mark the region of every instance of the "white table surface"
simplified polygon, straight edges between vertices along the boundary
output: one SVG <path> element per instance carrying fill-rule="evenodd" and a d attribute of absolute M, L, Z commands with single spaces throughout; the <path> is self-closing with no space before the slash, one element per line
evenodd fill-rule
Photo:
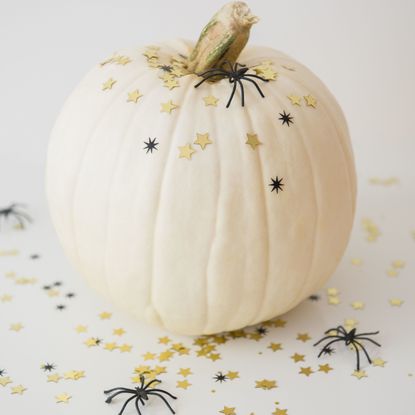
<path fill-rule="evenodd" d="M 1 52 L 0 57 L 0 207 L 13 201 L 25 203 L 35 222 L 24 231 L 2 225 L 0 236 L 0 370 L 6 370 L 0 381 L 0 414 L 117 414 L 121 406 L 121 399 L 110 405 L 104 403 L 102 391 L 106 388 L 129 385 L 135 367 L 143 364 L 165 366 L 167 372 L 159 376 L 165 388 L 178 396 L 174 406 L 178 415 L 234 413 L 238 415 L 357 414 L 415 414 L 415 279 L 415 167 L 415 130 L 414 126 L 415 78 L 414 26 L 415 4 L 412 0 L 380 1 L 252 1 L 249 6 L 263 19 L 252 30 L 251 42 L 281 49 L 307 65 L 322 78 L 338 99 L 348 120 L 355 152 L 359 185 L 358 207 L 352 237 L 342 262 L 329 283 L 319 293 L 320 301 L 307 300 L 282 318 L 286 327 L 271 327 L 261 339 L 237 338 L 216 346 L 220 359 L 213 361 L 197 355 L 191 338 L 176 336 L 134 321 L 92 292 L 72 268 L 64 256 L 50 222 L 44 192 L 44 168 L 49 132 L 64 100 L 89 67 L 123 46 L 148 44 L 171 37 L 196 38 L 201 28 L 223 2 L 151 1 L 143 4 L 137 1 L 31 1 L 2 2 L 0 17 Z M 332 356 L 319 360 L 312 344 L 327 327 L 343 323 L 345 319 L 356 319 L 358 330 L 367 331 L 379 330 L 380 349 L 369 347 L 370 354 L 385 361 L 384 367 L 365 365 L 366 378 L 353 377 L 354 353 L 340 346 Z M 55 372 L 64 377 L 71 371 L 84 371 L 85 378 L 48 382 L 41 365 L 47 362 L 56 364 Z M 172 343 L 180 342 L 190 350 L 188 355 L 173 354 L 167 362 L 162 360 Z M 369 218 L 380 232 L 376 240 L 368 242 L 363 220 Z M 239 378 L 216 384 L 212 377 L 218 372 L 238 372 Z M 340 305 L 329 305 L 327 291 L 329 287 L 339 290 Z M 144 414 L 169 413 L 155 400 L 145 409 Z M 278 387 L 268 390 L 256 388 L 256 380 L 275 380 Z M 131 351 L 105 350 L 105 343 L 132 345 Z M 182 389 L 184 377 L 177 373 L 181 368 L 192 368 L 187 389 Z M 57 281 L 63 282 L 51 298 L 42 287 Z M 103 345 L 88 348 L 83 342 L 92 336 L 103 339 Z M 63 393 L 70 395 L 69 403 L 57 403 L 55 396 Z M 304 343 L 296 339 L 298 333 L 308 333 L 312 339 Z M 305 354 L 304 362 L 295 362 L 290 358 L 294 353 Z M 310 367 L 313 372 L 309 377 L 298 373 L 301 367 Z M 266 346 L 281 342 L 282 350 L 274 352 Z M 11 393 L 18 384 L 28 388 L 21 394 Z M 74 328 L 79 325 L 87 325 L 87 332 L 78 334 Z M 327 363 L 334 369 L 326 374 L 318 369 Z M 353 309 L 351 302 L 364 302 L 363 310 Z M 155 360 L 144 360 L 145 352 L 156 353 Z M 389 299 L 402 299 L 401 306 L 391 306 Z M 117 327 L 126 330 L 122 337 L 112 334 Z M 20 331 L 9 330 L 16 322 L 24 325 Z M 405 261 L 402 268 L 392 267 L 395 260 Z M 101 312 L 112 313 L 108 320 L 98 317 Z M 1 382 L 7 375 L 12 382 L 2 387 Z M 169 344 L 158 343 L 163 336 L 169 336 Z M 62 312 L 55 308 L 59 303 L 67 306 Z M 73 298 L 64 297 L 69 291 L 77 295 Z M 396 270 L 396 276 L 388 276 L 388 270 Z M 132 407 L 125 414 L 135 413 Z"/>

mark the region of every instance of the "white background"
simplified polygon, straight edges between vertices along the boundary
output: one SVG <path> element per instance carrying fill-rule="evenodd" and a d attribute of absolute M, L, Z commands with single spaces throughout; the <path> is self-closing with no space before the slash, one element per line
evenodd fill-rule
<path fill-rule="evenodd" d="M 347 117 L 355 153 L 359 185 L 359 200 L 354 234 L 344 260 L 333 280 L 346 294 L 345 302 L 364 298 L 368 302 L 383 301 L 382 306 L 369 308 L 360 318 L 370 328 L 380 328 L 388 333 L 383 356 L 390 366 L 360 381 L 349 377 L 350 373 L 342 369 L 335 373 L 336 382 L 297 383 L 304 381 L 298 377 L 274 399 L 285 403 L 289 415 L 345 413 L 414 414 L 415 408 L 410 390 L 415 391 L 415 378 L 409 379 L 407 373 L 415 371 L 414 310 L 414 243 L 409 234 L 415 227 L 415 122 L 415 2 L 411 0 L 350 0 L 346 1 L 312 0 L 283 1 L 256 0 L 250 2 L 251 10 L 262 19 L 252 30 L 250 42 L 282 50 L 308 66 L 324 81 L 337 98 Z M 93 316 L 97 307 L 109 308 L 85 288 L 63 257 L 49 222 L 44 192 L 44 173 L 48 136 L 65 98 L 91 67 L 121 47 L 149 44 L 173 37 L 196 39 L 202 27 L 223 3 L 216 0 L 204 1 L 72 0 L 0 1 L 0 207 L 16 200 L 27 202 L 36 221 L 26 239 L 9 233 L 0 240 L 2 249 L 16 246 L 27 254 L 39 250 L 47 259 L 33 271 L 43 280 L 68 278 L 68 284 L 85 291 L 82 302 L 90 303 Z M 0 367 L 6 365 L 29 390 L 21 397 L 12 397 L 0 388 L 0 414 L 5 409 L 13 415 L 36 409 L 36 413 L 99 413 L 116 413 L 118 407 L 107 408 L 91 383 L 99 383 L 99 390 L 125 379 L 125 375 L 94 374 L 93 359 L 82 365 L 91 366 L 85 389 L 89 394 L 78 392 L 78 398 L 62 409 L 43 395 L 31 394 L 38 380 L 19 354 L 28 354 L 27 344 L 33 341 L 39 354 L 37 365 L 45 359 L 76 359 L 50 336 L 50 346 L 37 341 L 27 336 L 25 347 L 6 342 L 6 352 L 0 344 Z M 364 216 L 374 217 L 382 229 L 383 238 L 375 248 L 364 241 L 359 222 Z M 228 406 L 238 406 L 238 415 L 254 411 L 258 415 L 271 413 L 270 396 L 261 410 L 261 397 L 255 397 L 256 404 L 246 408 L 237 402 L 247 400 L 234 389 Z M 408 263 L 401 279 L 393 286 L 384 274 L 389 262 L 401 257 Z M 396 296 L 407 297 L 396 320 L 391 319 L 387 302 L 389 293 L 400 288 Z M 197 407 L 194 400 L 207 400 L 195 390 L 186 392 L 179 414 L 191 414 Z M 31 274 L 32 262 L 6 259 L 1 265 L 1 274 L 10 267 L 19 272 Z M 314 327 L 300 312 L 311 314 L 307 303 L 291 313 L 291 321 L 299 322 L 298 331 Z M 11 310 L 19 314 L 18 304 L 13 304 L 11 309 L 0 308 L 0 341 L 7 333 Z M 398 177 L 400 184 L 388 188 L 369 186 L 368 179 L 374 177 Z M 365 258 L 365 270 L 356 272 L 349 263 L 352 256 Z M 340 319 L 352 314 L 346 303 L 343 310 L 318 306 L 327 313 L 337 313 Z M 208 413 L 215 414 L 227 401 L 223 395 Z M 134 323 L 121 314 L 118 318 L 118 325 L 134 327 Z M 24 308 L 30 310 L 32 297 L 22 295 Z M 131 362 L 119 362 L 111 355 L 114 364 L 131 368 Z M 232 351 L 229 357 L 247 358 L 240 352 Z M 14 288 L 0 285 L 0 294 Z M 43 353 L 48 347 L 55 352 Z M 45 307 L 45 322 L 49 318 Z"/>

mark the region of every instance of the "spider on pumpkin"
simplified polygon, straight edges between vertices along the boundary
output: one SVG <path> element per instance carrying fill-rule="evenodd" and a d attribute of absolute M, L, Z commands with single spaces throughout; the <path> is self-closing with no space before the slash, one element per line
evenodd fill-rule
<path fill-rule="evenodd" d="M 209 79 L 216 77 L 221 77 L 228 78 L 229 82 L 234 84 L 230 97 L 227 103 L 226 107 L 227 109 L 230 105 L 234 96 L 238 84 L 240 86 L 241 94 L 241 103 L 243 107 L 245 102 L 244 91 L 244 87 L 242 81 L 252 82 L 263 99 L 265 96 L 258 85 L 258 84 L 253 78 L 268 82 L 268 80 L 260 76 L 246 73 L 250 68 L 245 65 L 237 63 L 233 65 L 230 61 L 225 61 L 220 68 L 213 68 L 197 75 L 203 77 L 203 80 L 198 83 L 194 86 L 196 88 Z M 223 65 L 227 64 L 230 69 L 228 70 L 223 69 Z"/>
<path fill-rule="evenodd" d="M 139 408 L 139 402 L 144 406 L 146 401 L 148 400 L 151 395 L 161 398 L 173 414 L 175 414 L 175 412 L 167 400 L 162 394 L 166 394 L 173 399 L 178 399 L 168 392 L 164 390 L 155 388 L 148 388 L 154 383 L 161 383 L 161 381 L 157 379 L 152 380 L 145 385 L 145 377 L 141 373 L 140 378 L 141 384 L 133 389 L 131 388 L 118 387 L 104 391 L 105 394 L 112 394 L 108 396 L 105 402 L 107 403 L 111 403 L 112 399 L 118 395 L 126 393 L 134 396 L 129 397 L 124 403 L 118 415 L 122 415 L 126 407 L 131 400 L 135 399 L 134 403 L 137 411 L 139 415 L 141 415 L 141 412 Z"/>
<path fill-rule="evenodd" d="M 25 226 L 25 222 L 26 220 L 29 224 L 31 221 L 31 219 L 29 215 L 28 215 L 24 212 L 20 211 L 16 208 L 20 207 L 18 206 L 23 207 L 24 205 L 13 203 L 8 206 L 9 207 L 1 208 L 0 211 L 0 220 L 3 216 L 4 217 L 6 221 L 9 217 L 13 217 L 18 223 L 23 230 Z"/>
<path fill-rule="evenodd" d="M 316 346 L 322 342 L 326 340 L 330 340 L 321 350 L 317 357 L 319 357 L 323 354 L 331 354 L 334 350 L 329 346 L 336 342 L 343 341 L 346 346 L 352 345 L 356 352 L 357 366 L 357 371 L 361 370 L 360 369 L 360 356 L 359 349 L 363 350 L 370 365 L 372 362 L 368 353 L 363 345 L 361 341 L 369 341 L 377 346 L 381 347 L 381 345 L 367 336 L 377 335 L 380 331 L 365 333 L 356 333 L 356 328 L 351 329 L 353 330 L 347 331 L 343 326 L 339 326 L 325 331 L 326 336 L 321 339 L 312 346 Z M 336 334 L 330 334 L 334 332 Z"/>

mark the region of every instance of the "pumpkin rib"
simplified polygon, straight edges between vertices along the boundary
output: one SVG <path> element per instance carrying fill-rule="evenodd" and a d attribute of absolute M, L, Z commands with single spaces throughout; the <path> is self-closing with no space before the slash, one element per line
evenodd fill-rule
<path fill-rule="evenodd" d="M 77 238 L 75 214 L 76 209 L 75 208 L 77 200 L 77 194 L 78 188 L 80 181 L 80 177 L 82 173 L 82 168 L 86 160 L 86 155 L 90 147 L 97 130 L 101 124 L 106 115 L 113 107 L 118 101 L 118 98 L 123 94 L 125 94 L 130 86 L 130 81 L 128 81 L 128 87 L 120 90 L 112 99 L 107 107 L 97 119 L 97 121 L 92 129 L 90 134 L 88 134 L 89 137 L 85 145 L 83 150 L 81 159 L 76 170 L 78 172 L 76 176 L 72 194 L 72 231 L 73 237 L 72 237 L 78 261 L 77 261 L 81 268 L 83 268 L 80 254 L 77 242 Z M 145 72 L 139 74 L 138 76 L 135 74 L 133 80 L 137 80 L 140 76 L 144 74 Z M 106 282 L 107 292 L 109 288 Z"/>

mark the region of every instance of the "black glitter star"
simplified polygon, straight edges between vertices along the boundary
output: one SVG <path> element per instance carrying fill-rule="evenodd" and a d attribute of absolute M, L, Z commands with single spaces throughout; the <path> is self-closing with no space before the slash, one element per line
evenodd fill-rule
<path fill-rule="evenodd" d="M 320 296 L 316 294 L 312 294 L 314 295 L 310 295 L 309 298 L 310 301 L 318 301 L 320 300 Z"/>
<path fill-rule="evenodd" d="M 56 306 L 56 310 L 57 309 L 61 311 L 65 309 L 67 307 L 64 305 L 60 304 Z"/>
<path fill-rule="evenodd" d="M 268 330 L 264 327 L 260 326 L 262 327 L 257 328 L 256 331 L 258 334 L 263 335 L 267 334 L 268 332 Z"/>
<path fill-rule="evenodd" d="M 55 286 L 61 286 L 62 284 L 62 282 L 58 281 L 53 284 Z"/>
<path fill-rule="evenodd" d="M 4 375 L 6 372 L 6 370 L 4 369 L 0 369 L 0 376 L 4 376 Z"/>
<path fill-rule="evenodd" d="M 323 350 L 323 354 L 328 355 L 332 355 L 335 351 L 334 349 L 328 346 L 329 347 L 325 347 Z"/>
<path fill-rule="evenodd" d="M 36 254 L 32 254 L 31 256 L 30 254 L 30 259 L 35 260 L 40 258 L 40 255 Z"/>
<path fill-rule="evenodd" d="M 174 68 L 170 65 L 160 65 L 159 68 L 164 71 L 167 72 L 171 72 L 173 69 Z"/>
<path fill-rule="evenodd" d="M 75 293 L 70 292 L 65 295 L 67 298 L 71 298 L 75 297 Z"/>
<path fill-rule="evenodd" d="M 43 286 L 43 289 L 46 290 L 50 290 L 51 288 L 51 286 L 50 285 L 47 285 Z"/>
<path fill-rule="evenodd" d="M 279 179 L 277 175 L 276 178 L 276 179 L 271 178 L 272 183 L 271 183 L 268 185 L 273 187 L 272 188 L 271 192 L 275 190 L 277 194 L 279 191 L 283 191 L 282 187 L 285 185 L 282 182 L 283 178 Z"/>
<path fill-rule="evenodd" d="M 290 126 L 290 123 L 293 123 L 293 118 L 290 114 L 290 113 L 287 114 L 284 109 L 283 113 L 279 113 L 280 117 L 280 118 L 278 119 L 282 121 L 282 125 L 287 124 L 287 126 Z"/>
<path fill-rule="evenodd" d="M 156 143 L 156 138 L 153 139 L 153 141 L 150 137 L 148 142 L 143 141 L 146 146 L 142 149 L 147 150 L 146 153 L 148 153 L 150 151 L 152 153 L 154 149 L 157 150 L 158 150 L 156 146 L 160 143 Z"/>
<path fill-rule="evenodd" d="M 227 379 L 228 381 L 228 377 L 221 372 L 219 372 L 215 374 L 213 378 L 216 381 L 214 382 L 219 382 L 221 383 L 226 381 Z"/>
<path fill-rule="evenodd" d="M 45 372 L 47 371 L 49 372 L 55 369 L 57 367 L 54 364 L 46 363 L 41 366 L 41 367 Z"/>

